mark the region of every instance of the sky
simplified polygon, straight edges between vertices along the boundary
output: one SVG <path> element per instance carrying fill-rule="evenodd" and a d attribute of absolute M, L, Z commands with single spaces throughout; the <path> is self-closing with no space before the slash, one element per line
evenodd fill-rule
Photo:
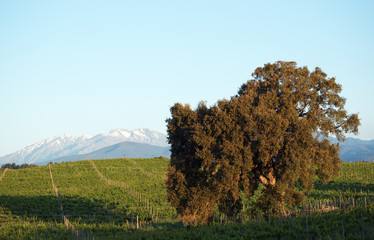
<path fill-rule="evenodd" d="M 170 117 L 170 107 L 177 102 L 191 105 L 194 109 L 201 100 L 213 105 L 218 100 L 234 96 L 242 84 L 251 79 L 251 75 L 256 68 L 277 61 L 296 61 L 299 67 L 306 66 L 311 70 L 318 66 L 330 77 L 334 77 L 343 87 L 342 95 L 347 98 L 346 109 L 351 113 L 359 113 L 361 124 L 357 138 L 364 139 L 374 139 L 374 81 L 372 72 L 374 63 L 374 1 L 160 1 L 12 1 L 0 0 L 0 156 L 12 153 L 38 141 L 63 134 L 76 135 L 94 135 L 118 128 L 132 129 L 149 128 L 166 134 L 166 119 Z"/>

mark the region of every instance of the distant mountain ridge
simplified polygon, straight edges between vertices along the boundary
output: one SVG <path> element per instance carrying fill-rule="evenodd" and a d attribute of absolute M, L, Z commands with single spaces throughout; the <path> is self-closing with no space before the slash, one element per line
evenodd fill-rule
<path fill-rule="evenodd" d="M 170 158 L 170 152 L 169 147 L 164 147 L 158 146 L 142 143 L 138 143 L 126 141 L 120 143 L 109 146 L 87 154 L 71 155 L 58 158 L 43 162 L 38 162 L 37 165 L 45 165 L 49 162 L 57 163 L 64 162 L 83 160 L 90 159 L 103 159 L 124 158 L 122 157 L 131 158 L 145 158 L 162 157 L 166 157 Z"/>
<path fill-rule="evenodd" d="M 138 143 L 144 143 L 157 146 L 164 147 L 168 146 L 166 135 L 150 129 L 146 128 L 132 130 L 128 130 L 121 128 L 112 130 L 108 133 L 99 134 L 92 137 L 84 135 L 80 136 L 63 135 L 61 136 L 49 138 L 38 142 L 24 148 L 16 152 L 0 158 L 0 165 L 7 163 L 13 163 L 20 164 L 27 163 L 29 164 L 47 161 L 61 157 L 72 155 L 86 154 L 115 144 L 127 141 Z"/>
<path fill-rule="evenodd" d="M 18 151 L 0 158 L 0 165 L 7 163 L 15 163 L 19 165 L 24 163 L 33 164 L 37 164 L 46 163 L 50 161 L 57 162 L 90 159 L 110 158 L 131 157 L 156 157 L 161 156 L 170 157 L 170 152 L 166 135 L 150 129 L 145 128 L 132 130 L 128 130 L 120 128 L 106 133 L 96 135 L 92 137 L 84 135 L 78 136 L 65 135 L 49 138 L 33 144 Z M 343 161 L 348 162 L 365 161 L 374 162 L 374 140 L 362 140 L 355 138 L 348 138 L 345 142 L 341 144 L 340 156 Z M 332 143 L 337 139 L 331 138 Z M 139 143 L 137 145 L 132 143 Z"/>
<path fill-rule="evenodd" d="M 345 142 L 340 144 L 340 155 L 341 159 L 345 162 L 354 162 L 361 161 L 374 162 L 374 140 L 362 140 L 355 138 L 348 138 Z"/>

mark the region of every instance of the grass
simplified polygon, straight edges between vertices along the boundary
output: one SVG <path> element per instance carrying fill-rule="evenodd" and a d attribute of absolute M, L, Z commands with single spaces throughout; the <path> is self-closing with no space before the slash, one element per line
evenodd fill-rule
<path fill-rule="evenodd" d="M 62 196 L 62 201 L 65 215 L 76 228 L 92 232 L 96 239 L 276 239 L 280 236 L 284 239 L 306 239 L 306 222 L 305 215 L 298 215 L 288 219 L 282 218 L 282 228 L 279 216 L 272 216 L 270 225 L 267 216 L 261 216 L 261 220 L 243 223 L 213 224 L 209 226 L 185 227 L 176 219 L 176 212 L 166 200 L 166 191 L 163 180 L 169 160 L 161 158 L 153 159 L 113 159 L 93 161 L 98 170 L 108 179 L 124 183 L 134 191 L 131 195 L 125 188 L 109 184 L 100 178 L 89 161 L 71 162 L 51 165 L 54 182 Z M 71 239 L 70 233 L 65 229 L 60 216 L 61 212 L 51 182 L 48 166 L 8 171 L 0 184 L 0 239 Z M 341 199 L 348 202 L 345 210 L 325 213 L 315 213 L 309 216 L 309 236 L 318 239 L 343 239 L 342 224 L 346 239 L 360 239 L 361 229 L 361 216 L 364 223 L 366 236 L 374 236 L 374 206 L 374 163 L 342 163 L 342 172 L 329 183 L 324 185 L 316 178 L 315 189 L 309 194 L 307 199 L 313 206 L 327 200 L 337 203 Z M 142 222 L 142 230 L 135 230 L 136 214 Z M 153 220 L 158 212 L 158 222 L 145 225 L 145 221 Z M 348 203 L 352 201 L 353 197 L 358 208 L 352 208 Z M 154 209 L 147 208 L 146 199 Z M 367 208 L 362 202 L 366 197 Z"/>

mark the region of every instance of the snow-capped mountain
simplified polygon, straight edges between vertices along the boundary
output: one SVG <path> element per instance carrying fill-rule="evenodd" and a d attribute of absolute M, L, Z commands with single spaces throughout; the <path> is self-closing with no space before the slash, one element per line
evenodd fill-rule
<path fill-rule="evenodd" d="M 120 143 L 109 146 L 87 154 L 71 155 L 58 158 L 43 162 L 38 162 L 37 165 L 47 165 L 49 161 L 55 163 L 75 161 L 90 159 L 106 159 L 121 158 L 125 157 L 130 158 L 142 158 L 165 157 L 170 158 L 171 153 L 169 147 L 170 146 L 164 147 L 151 145 L 144 143 L 138 143 L 125 141 Z"/>
<path fill-rule="evenodd" d="M 92 137 L 86 135 L 80 136 L 63 135 L 61 136 L 49 138 L 33 144 L 13 153 L 0 158 L 0 165 L 7 163 L 14 163 L 19 164 L 28 163 L 28 164 L 46 161 L 57 158 L 70 155 L 86 154 L 121 142 L 127 141 L 139 143 L 145 143 L 157 146 L 161 146 L 163 147 L 168 146 L 165 134 L 160 133 L 156 131 L 145 128 L 132 130 L 128 130 L 120 128 L 111 131 L 108 133 L 99 134 Z"/>

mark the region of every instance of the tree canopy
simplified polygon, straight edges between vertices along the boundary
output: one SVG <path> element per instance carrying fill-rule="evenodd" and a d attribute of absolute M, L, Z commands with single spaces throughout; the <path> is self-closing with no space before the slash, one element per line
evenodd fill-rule
<path fill-rule="evenodd" d="M 19 165 L 14 164 L 16 163 L 5 163 L 7 164 L 3 164 L 1 167 L 1 169 L 6 169 L 4 168 L 13 169 L 21 169 L 28 168 L 37 167 L 37 165 L 24 163 L 25 164 Z"/>
<path fill-rule="evenodd" d="M 168 199 L 175 208 L 185 224 L 208 223 L 211 219 L 215 208 L 229 216 L 234 216 L 241 210 L 243 193 L 247 198 L 251 197 L 259 186 L 263 185 L 265 189 L 258 202 L 263 209 L 270 212 L 284 211 L 284 207 L 302 203 L 304 198 L 303 192 L 297 190 L 296 185 L 309 191 L 313 188 L 313 178 L 316 174 L 325 183 L 340 171 L 339 144 L 332 144 L 328 137 L 335 136 L 340 143 L 345 140 L 344 133 L 358 133 L 359 119 L 357 114 L 348 114 L 344 107 L 346 100 L 340 95 L 342 88 L 333 78 L 329 78 L 319 67 L 311 72 L 305 67 L 297 67 L 295 62 L 280 62 L 266 64 L 256 69 L 252 75 L 253 79 L 242 85 L 236 95 L 227 100 L 221 100 L 209 107 L 202 101 L 194 111 L 189 105 L 176 104 L 170 108 L 172 118 L 166 119 L 168 130 L 168 140 L 171 145 L 171 162 L 168 170 L 166 183 Z"/>

